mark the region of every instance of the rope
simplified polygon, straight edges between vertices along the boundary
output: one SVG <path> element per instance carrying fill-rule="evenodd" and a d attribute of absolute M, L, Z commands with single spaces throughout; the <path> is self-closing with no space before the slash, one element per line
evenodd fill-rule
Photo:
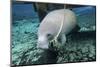
<path fill-rule="evenodd" d="M 50 41 L 52 42 L 54 41 L 57 42 L 57 39 L 61 32 L 63 27 L 65 16 L 65 10 L 64 13 L 63 19 L 62 19 L 60 28 L 57 34 L 54 38 L 54 39 Z M 64 9 L 66 9 L 66 5 L 64 3 Z"/>

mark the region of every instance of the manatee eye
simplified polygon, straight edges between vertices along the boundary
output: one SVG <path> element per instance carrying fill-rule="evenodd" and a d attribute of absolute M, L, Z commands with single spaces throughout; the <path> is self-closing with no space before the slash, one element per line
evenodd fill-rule
<path fill-rule="evenodd" d="M 47 34 L 47 37 L 50 37 L 51 35 L 52 34 Z"/>
<path fill-rule="evenodd" d="M 49 39 L 50 41 L 53 37 L 52 34 L 47 34 L 48 41 Z"/>

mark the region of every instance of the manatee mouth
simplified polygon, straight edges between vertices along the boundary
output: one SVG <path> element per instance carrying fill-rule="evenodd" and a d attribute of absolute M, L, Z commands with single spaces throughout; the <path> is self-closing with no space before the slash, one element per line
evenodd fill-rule
<path fill-rule="evenodd" d="M 47 45 L 43 45 L 45 44 L 41 45 L 38 44 L 37 47 L 37 49 L 49 49 L 49 46 Z"/>

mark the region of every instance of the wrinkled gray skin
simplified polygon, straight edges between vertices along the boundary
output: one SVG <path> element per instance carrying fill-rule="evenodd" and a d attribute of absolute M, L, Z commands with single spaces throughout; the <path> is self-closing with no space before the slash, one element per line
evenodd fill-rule
<path fill-rule="evenodd" d="M 52 11 L 45 16 L 40 25 L 38 31 L 38 39 L 37 48 L 48 49 L 49 49 L 49 41 L 53 39 L 57 34 L 61 26 L 62 20 L 64 16 L 65 13 L 65 18 L 63 23 L 64 23 L 60 34 L 59 37 L 60 40 L 61 38 L 61 42 L 60 43 L 64 44 L 66 42 L 66 38 L 65 35 L 72 31 L 73 28 L 77 25 L 76 20 L 76 15 L 74 14 L 75 13 L 68 9 L 60 9 Z"/>

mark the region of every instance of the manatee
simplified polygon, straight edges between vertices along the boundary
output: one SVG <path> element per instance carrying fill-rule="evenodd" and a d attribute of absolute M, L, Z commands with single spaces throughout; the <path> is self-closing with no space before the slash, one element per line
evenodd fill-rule
<path fill-rule="evenodd" d="M 74 12 L 68 9 L 57 9 L 59 10 L 54 10 L 48 13 L 41 22 L 38 30 L 38 37 L 37 44 L 37 48 L 48 49 L 49 49 L 49 43 L 53 38 L 54 40 L 54 38 L 58 33 L 59 29 L 61 28 L 62 20 L 63 18 L 63 24 L 60 34 L 59 32 L 58 40 L 59 38 L 61 42 L 59 43 L 65 44 L 66 42 L 66 35 L 70 33 L 77 25 L 77 20 L 76 16 Z"/>

